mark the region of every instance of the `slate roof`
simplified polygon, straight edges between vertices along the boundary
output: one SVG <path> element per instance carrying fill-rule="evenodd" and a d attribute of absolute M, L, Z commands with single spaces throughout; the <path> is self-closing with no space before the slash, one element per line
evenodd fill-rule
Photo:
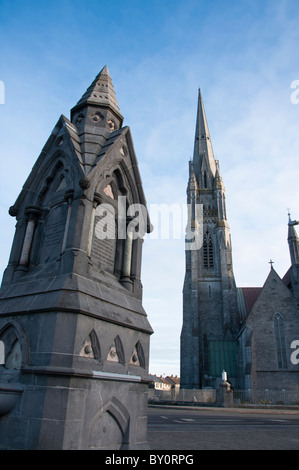
<path fill-rule="evenodd" d="M 237 289 L 237 295 L 239 311 L 240 318 L 239 319 L 242 323 L 245 321 L 253 307 L 259 295 L 262 290 L 262 287 L 242 287 Z"/>
<path fill-rule="evenodd" d="M 241 324 L 245 321 L 252 309 L 257 299 L 263 288 L 261 287 L 241 287 L 237 289 L 237 296 L 240 320 Z M 291 267 L 286 273 L 282 279 L 282 281 L 286 287 L 291 288 Z"/>

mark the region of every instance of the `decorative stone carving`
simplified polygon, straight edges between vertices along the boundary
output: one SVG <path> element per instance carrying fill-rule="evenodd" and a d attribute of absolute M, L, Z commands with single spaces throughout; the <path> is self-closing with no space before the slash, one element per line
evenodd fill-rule
<path fill-rule="evenodd" d="M 17 208 L 15 206 L 11 206 L 9 209 L 9 215 L 13 217 L 17 216 L 18 212 Z"/>
<path fill-rule="evenodd" d="M 80 352 L 80 356 L 92 358 L 98 360 L 100 363 L 101 359 L 101 353 L 99 341 L 97 336 L 94 330 L 92 330 L 89 335 L 85 340 L 82 348 Z"/>
<path fill-rule="evenodd" d="M 119 336 L 117 335 L 112 346 L 110 348 L 107 358 L 108 361 L 117 362 L 124 364 L 125 362 L 125 358 L 123 346 Z"/>
<path fill-rule="evenodd" d="M 89 188 L 90 186 L 90 182 L 88 178 L 87 177 L 83 177 L 79 182 L 80 187 L 84 190 Z"/>

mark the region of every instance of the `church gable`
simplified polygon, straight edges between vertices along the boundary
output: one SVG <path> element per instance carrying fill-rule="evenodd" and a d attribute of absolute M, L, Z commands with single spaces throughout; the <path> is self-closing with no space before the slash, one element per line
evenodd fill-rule
<path fill-rule="evenodd" d="M 104 271 L 114 276 L 127 288 L 131 290 L 132 282 L 137 296 L 141 295 L 141 288 L 139 267 L 142 239 L 145 233 L 150 230 L 150 224 L 140 176 L 129 128 L 127 127 L 118 131 L 113 132 L 97 158 L 93 169 L 88 176 L 88 182 L 89 186 L 86 190 L 86 197 L 94 200 L 93 226 L 90 232 L 90 240 L 87 253 L 91 261 L 93 272 Z M 126 262 L 128 255 L 130 260 Z"/>
<path fill-rule="evenodd" d="M 289 301 L 293 302 L 293 297 L 291 293 L 275 270 L 271 268 L 270 272 L 262 288 L 256 303 L 253 308 L 258 307 L 259 303 L 262 305 L 269 302 L 269 298 L 276 302 L 280 303 L 285 301 L 289 298 Z"/>
<path fill-rule="evenodd" d="M 290 360 L 291 352 L 290 346 L 292 342 L 299 334 L 298 327 L 296 303 L 291 293 L 273 268 L 272 268 L 256 302 L 255 303 L 246 321 L 246 327 L 254 332 L 254 342 L 253 347 L 256 360 L 255 367 L 256 371 L 270 371 L 286 369 L 292 369 L 293 366 Z"/>
<path fill-rule="evenodd" d="M 129 127 L 126 127 L 113 133 L 101 150 L 95 162 L 92 170 L 88 176 L 91 183 L 100 179 L 100 183 L 95 187 L 95 191 L 100 193 L 105 189 L 104 193 L 113 199 L 117 199 L 117 195 L 126 195 L 129 204 L 142 204 L 146 207 L 146 202 L 145 198 L 131 135 Z M 111 189 L 106 187 L 110 185 Z"/>
<path fill-rule="evenodd" d="M 83 175 L 81 158 L 77 142 L 74 136 L 74 129 L 70 130 L 65 117 L 61 116 L 42 150 L 40 155 L 34 165 L 15 203 L 10 209 L 10 213 L 19 217 L 23 215 L 28 205 L 36 205 L 42 208 L 45 204 L 47 198 L 52 194 L 52 199 L 58 199 L 66 191 L 75 189 L 75 181 L 79 181 Z"/>

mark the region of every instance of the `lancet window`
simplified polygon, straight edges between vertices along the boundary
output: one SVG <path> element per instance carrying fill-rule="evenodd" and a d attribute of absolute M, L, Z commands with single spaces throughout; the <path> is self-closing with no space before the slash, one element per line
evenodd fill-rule
<path fill-rule="evenodd" d="M 207 189 L 208 185 L 207 172 L 205 171 L 203 176 L 204 184 L 204 188 Z"/>
<path fill-rule="evenodd" d="M 277 351 L 278 367 L 281 368 L 287 368 L 287 360 L 285 343 L 284 328 L 283 319 L 282 314 L 278 313 L 275 315 L 274 324 L 275 329 L 276 345 Z"/>
<path fill-rule="evenodd" d="M 211 238 L 211 236 L 208 232 L 204 235 L 203 244 L 203 264 L 205 268 L 210 268 L 210 269 L 214 267 L 214 255 L 213 242 Z"/>

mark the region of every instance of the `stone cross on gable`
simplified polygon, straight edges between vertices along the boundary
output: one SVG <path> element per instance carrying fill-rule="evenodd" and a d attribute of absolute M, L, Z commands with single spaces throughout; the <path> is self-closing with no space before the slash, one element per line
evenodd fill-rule
<path fill-rule="evenodd" d="M 271 266 L 271 270 L 273 267 L 274 262 L 271 260 L 270 259 L 269 263 Z"/>

